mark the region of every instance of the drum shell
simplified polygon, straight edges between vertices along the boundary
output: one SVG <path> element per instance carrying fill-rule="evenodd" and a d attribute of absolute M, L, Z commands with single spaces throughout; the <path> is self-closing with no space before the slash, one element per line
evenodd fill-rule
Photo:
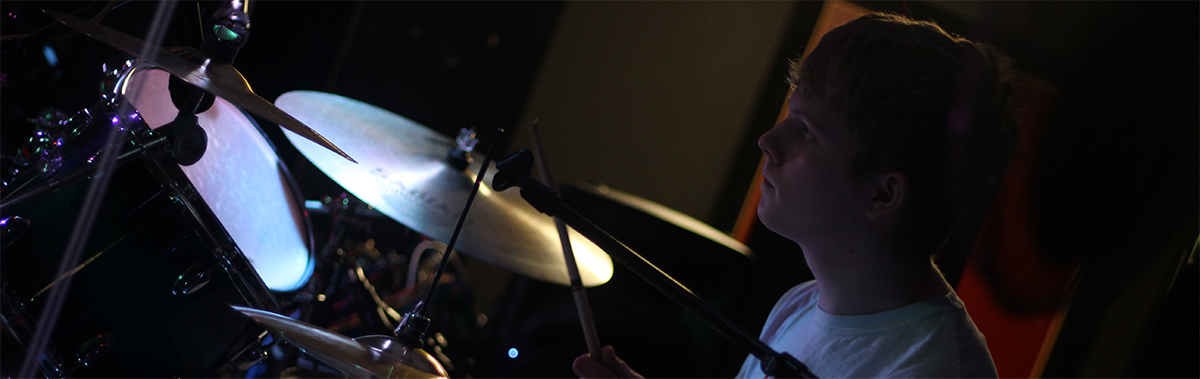
<path fill-rule="evenodd" d="M 85 364 L 76 363 L 72 376 L 123 377 L 211 376 L 214 371 L 259 344 L 266 332 L 228 307 L 230 303 L 275 310 L 275 300 L 191 186 L 179 168 L 160 154 L 148 154 L 140 159 L 124 164 L 111 173 L 111 181 L 81 256 L 71 275 L 70 287 L 50 343 L 65 358 L 67 367 L 78 361 L 83 346 L 103 341 L 109 346 Z M 6 247 L 0 255 L 0 273 L 36 318 L 41 316 L 55 274 L 91 180 L 85 180 L 63 187 L 48 197 L 4 211 L 4 217 L 17 216 L 29 222 L 29 227 L 20 235 L 5 241 Z M 189 279 L 191 283 L 206 282 L 203 286 L 192 285 L 189 292 L 182 295 L 181 284 Z M 208 271 L 207 280 L 195 280 L 194 274 Z"/>

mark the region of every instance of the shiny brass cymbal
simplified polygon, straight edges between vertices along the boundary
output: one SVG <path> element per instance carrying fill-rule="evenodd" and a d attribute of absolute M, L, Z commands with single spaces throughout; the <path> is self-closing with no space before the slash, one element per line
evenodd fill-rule
<path fill-rule="evenodd" d="M 294 91 L 282 94 L 275 102 L 279 107 L 326 135 L 335 143 L 359 157 L 361 164 L 350 164 L 296 135 L 285 133 L 292 144 L 319 169 L 352 194 L 391 218 L 433 239 L 447 241 L 452 233 L 483 160 L 478 158 L 466 171 L 453 168 L 444 160 L 448 152 L 456 146 L 449 138 L 396 114 L 362 102 L 333 94 L 311 91 Z M 454 249 L 490 263 L 533 278 L 564 285 L 569 283 L 560 241 L 553 219 L 538 212 L 524 201 L 517 191 L 494 192 L 490 186 L 495 166 L 488 169 Z M 609 281 L 613 271 L 611 258 L 591 242 L 572 230 L 571 240 L 582 282 L 587 286 L 596 286 Z"/>
<path fill-rule="evenodd" d="M 339 370 L 352 377 L 363 378 L 447 378 L 448 374 L 432 355 L 422 349 L 403 346 L 396 340 L 386 336 L 366 336 L 353 339 L 306 323 L 266 311 L 238 306 L 231 307 L 254 320 L 264 327 L 274 332 L 307 354 Z"/>
<path fill-rule="evenodd" d="M 321 135 L 264 99 L 255 94 L 246 80 L 237 69 L 224 63 L 208 60 L 201 64 L 194 63 L 176 55 L 158 46 L 147 46 L 144 41 L 85 19 L 49 10 L 43 10 L 47 14 L 66 25 L 87 35 L 137 57 L 146 46 L 151 55 L 138 58 L 166 71 L 199 88 L 223 99 L 254 114 L 258 115 L 331 151 L 352 162 L 356 161 Z"/>

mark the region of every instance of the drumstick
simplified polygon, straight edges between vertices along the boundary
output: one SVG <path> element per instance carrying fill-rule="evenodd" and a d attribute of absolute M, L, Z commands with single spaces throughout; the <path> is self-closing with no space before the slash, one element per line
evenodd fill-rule
<path fill-rule="evenodd" d="M 566 224 L 556 217 L 555 222 L 560 239 L 573 294 L 589 353 L 596 359 L 601 359 L 600 351 L 601 347 L 596 330 L 593 316 L 587 296 L 581 280 L 579 272 L 570 242 L 569 234 Z M 533 142 L 534 152 L 536 157 L 535 161 L 538 167 L 541 176 L 546 185 L 552 188 L 557 187 L 552 176 L 544 145 L 537 127 L 538 120 L 534 119 L 530 124 L 530 132 Z"/>

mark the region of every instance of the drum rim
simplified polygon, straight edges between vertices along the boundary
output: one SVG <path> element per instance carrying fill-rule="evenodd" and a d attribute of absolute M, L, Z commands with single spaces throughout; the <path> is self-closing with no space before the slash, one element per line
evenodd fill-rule
<path fill-rule="evenodd" d="M 297 293 L 305 290 L 312 278 L 317 259 L 312 222 L 305 207 L 305 198 L 298 183 L 292 174 L 289 166 L 279 157 L 278 150 L 274 143 L 252 114 L 241 108 L 237 108 L 250 122 L 266 143 L 276 158 L 276 166 L 284 177 L 291 196 L 290 202 L 299 212 L 303 221 L 304 243 L 309 254 L 309 264 L 305 271 L 309 273 L 309 279 L 295 289 L 288 291 L 282 291 L 270 290 L 277 293 L 290 294 Z"/>

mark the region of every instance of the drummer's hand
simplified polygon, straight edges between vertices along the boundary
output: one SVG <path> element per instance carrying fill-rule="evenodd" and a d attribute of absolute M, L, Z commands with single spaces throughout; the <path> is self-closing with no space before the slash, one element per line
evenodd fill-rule
<path fill-rule="evenodd" d="M 576 375 L 582 378 L 644 378 L 641 375 L 635 372 L 622 360 L 618 358 L 612 346 L 605 346 L 600 353 L 601 357 L 594 358 L 589 354 L 583 354 L 575 359 L 572 367 Z"/>

